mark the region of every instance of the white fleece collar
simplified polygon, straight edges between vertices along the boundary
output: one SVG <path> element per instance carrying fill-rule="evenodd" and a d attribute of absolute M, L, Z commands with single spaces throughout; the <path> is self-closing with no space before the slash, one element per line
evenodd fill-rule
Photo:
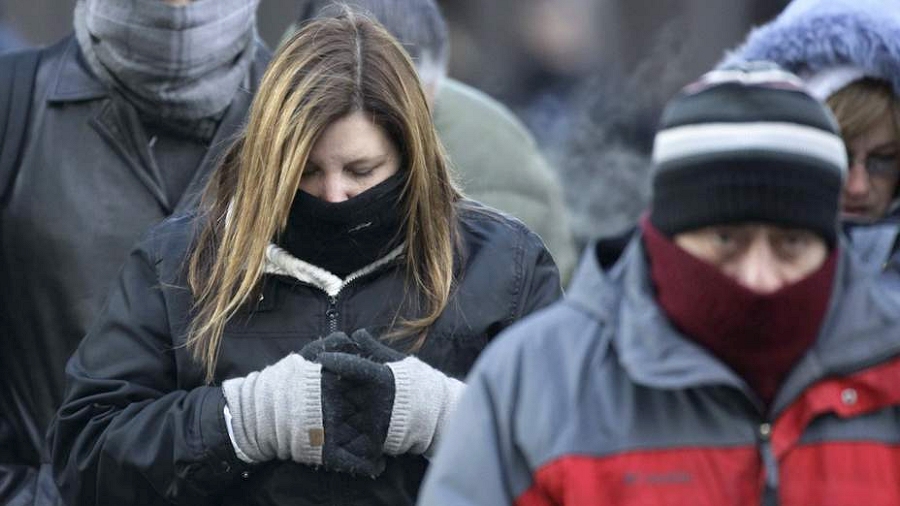
<path fill-rule="evenodd" d="M 289 276 L 301 281 L 322 289 L 329 297 L 336 297 L 344 287 L 352 281 L 375 271 L 394 260 L 402 254 L 404 244 L 400 245 L 378 260 L 350 274 L 344 279 L 322 268 L 298 259 L 282 248 L 274 244 L 270 244 L 267 248 L 264 266 L 264 273 Z"/>

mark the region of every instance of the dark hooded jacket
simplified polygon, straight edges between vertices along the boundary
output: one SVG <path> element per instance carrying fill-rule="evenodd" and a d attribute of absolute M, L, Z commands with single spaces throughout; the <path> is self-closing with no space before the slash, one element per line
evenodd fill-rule
<path fill-rule="evenodd" d="M 178 200 L 166 192 L 161 170 L 148 147 L 150 143 L 135 108 L 103 85 L 89 70 L 73 35 L 52 46 L 42 50 L 22 157 L 6 201 L 0 203 L 0 368 L 0 504 L 24 501 L 49 494 L 49 483 L 35 487 L 34 474 L 46 455 L 42 455 L 45 432 L 64 394 L 64 365 L 91 324 L 128 252 L 148 228 L 175 212 L 192 208 L 219 154 L 240 127 L 270 54 L 261 44 L 242 89 L 233 99 L 208 147 L 189 148 L 203 159 L 198 165 L 164 168 L 192 172 L 191 180 Z M 169 145 L 169 160 L 182 160 L 187 147 L 176 139 Z"/>

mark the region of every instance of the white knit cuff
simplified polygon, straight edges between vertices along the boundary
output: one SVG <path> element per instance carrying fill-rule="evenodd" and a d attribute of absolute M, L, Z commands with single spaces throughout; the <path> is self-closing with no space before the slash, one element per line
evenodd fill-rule
<path fill-rule="evenodd" d="M 400 361 L 386 364 L 391 368 L 394 377 L 395 393 L 391 417 L 384 448 L 385 453 L 389 455 L 398 455 L 407 453 L 420 454 L 431 453 L 443 427 L 453 410 L 463 387 L 463 383 L 449 377 L 414 357 L 410 356 Z"/>
<path fill-rule="evenodd" d="M 239 458 L 247 462 L 264 462 L 272 459 L 289 460 L 312 465 L 321 465 L 324 442 L 321 384 L 321 365 L 307 361 L 298 355 L 291 353 L 276 364 L 241 378 L 234 378 L 224 381 L 222 387 L 226 400 L 229 436 Z"/>
<path fill-rule="evenodd" d="M 321 379 L 321 365 L 317 363 L 309 363 L 310 367 L 304 368 L 297 394 L 293 422 L 302 424 L 302 430 L 298 432 L 298 436 L 291 444 L 292 450 L 291 454 L 293 459 L 307 464 L 321 465 L 323 461 L 323 451 L 325 438 L 322 402 Z"/>

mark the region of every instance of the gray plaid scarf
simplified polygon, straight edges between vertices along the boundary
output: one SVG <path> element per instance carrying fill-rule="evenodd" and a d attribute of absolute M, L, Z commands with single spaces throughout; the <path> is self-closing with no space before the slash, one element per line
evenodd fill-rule
<path fill-rule="evenodd" d="M 184 6 L 172 6 L 160 0 L 78 0 L 75 8 L 74 25 L 76 37 L 90 67 L 100 79 L 118 91 L 146 117 L 160 121 L 188 122 L 219 117 L 230 103 L 239 87 L 244 81 L 255 55 L 256 41 L 256 10 L 259 0 L 196 0 Z"/>

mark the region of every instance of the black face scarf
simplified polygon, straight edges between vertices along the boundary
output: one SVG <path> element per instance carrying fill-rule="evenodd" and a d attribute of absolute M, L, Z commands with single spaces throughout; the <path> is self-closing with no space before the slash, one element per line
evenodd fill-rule
<path fill-rule="evenodd" d="M 286 229 L 278 243 L 295 257 L 328 271 L 342 278 L 378 260 L 400 244 L 404 238 L 402 221 L 401 194 L 406 177 L 399 172 L 383 182 L 348 200 L 338 203 L 330 203 L 315 197 L 301 190 L 297 192 L 291 208 Z"/>

